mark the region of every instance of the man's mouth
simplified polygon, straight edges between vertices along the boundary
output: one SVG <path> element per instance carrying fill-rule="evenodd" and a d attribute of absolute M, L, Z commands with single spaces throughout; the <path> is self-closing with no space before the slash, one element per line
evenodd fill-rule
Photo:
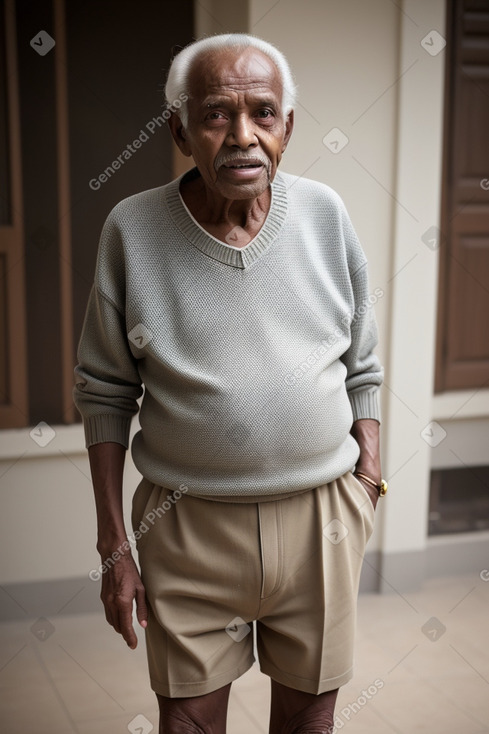
<path fill-rule="evenodd" d="M 253 160 L 240 159 L 223 164 L 225 168 L 239 169 L 250 168 L 257 168 L 263 166 L 263 162 L 255 159 Z"/>
<path fill-rule="evenodd" d="M 254 182 L 262 179 L 264 171 L 268 171 L 268 167 L 262 159 L 243 156 L 232 158 L 224 158 L 224 161 L 218 166 L 217 171 L 221 170 L 221 174 L 225 180 L 234 184 L 240 184 Z"/>
<path fill-rule="evenodd" d="M 230 165 L 228 164 L 224 167 L 229 168 L 237 169 L 246 168 L 254 168 L 262 166 L 264 164 L 258 163 L 254 163 L 250 164 L 244 164 Z"/>

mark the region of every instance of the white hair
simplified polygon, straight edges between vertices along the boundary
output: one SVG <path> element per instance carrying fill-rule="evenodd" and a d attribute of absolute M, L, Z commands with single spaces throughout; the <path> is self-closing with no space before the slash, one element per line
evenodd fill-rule
<path fill-rule="evenodd" d="M 271 59 L 277 68 L 282 82 L 282 110 L 284 117 L 295 107 L 297 91 L 289 65 L 284 55 L 275 47 L 269 43 L 255 36 L 247 34 L 231 33 L 229 34 L 220 34 L 201 39 L 192 43 L 179 52 L 172 61 L 168 74 L 165 89 L 165 95 L 168 108 L 178 113 L 184 125 L 188 124 L 188 108 L 187 101 L 189 97 L 189 75 L 193 64 L 196 58 L 207 51 L 230 48 L 241 49 L 252 47 L 256 48 Z"/>

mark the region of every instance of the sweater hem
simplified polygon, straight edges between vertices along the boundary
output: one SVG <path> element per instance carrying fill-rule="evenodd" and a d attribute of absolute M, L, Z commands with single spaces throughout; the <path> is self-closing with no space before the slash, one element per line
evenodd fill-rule
<path fill-rule="evenodd" d="M 295 465 L 283 465 L 273 471 L 256 468 L 245 474 L 235 475 L 231 473 L 212 479 L 195 469 L 191 471 L 189 466 L 185 472 L 167 464 L 160 464 L 142 451 L 138 439 L 141 435 L 140 431 L 135 437 L 132 444 L 132 456 L 135 466 L 148 481 L 172 491 L 185 487 L 186 495 L 211 501 L 238 502 L 260 502 L 286 498 L 330 483 L 354 468 L 358 460 L 360 452 L 359 446 L 351 434 L 347 434 L 344 441 L 333 451 L 316 458 L 302 461 Z"/>

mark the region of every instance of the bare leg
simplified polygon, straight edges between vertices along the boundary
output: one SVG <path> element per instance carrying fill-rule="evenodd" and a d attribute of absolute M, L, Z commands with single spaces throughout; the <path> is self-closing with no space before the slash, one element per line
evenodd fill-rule
<path fill-rule="evenodd" d="M 283 685 L 272 679 L 271 681 L 272 689 L 270 719 L 269 734 L 330 734 L 334 721 L 334 709 L 339 688 L 317 695 L 296 690 Z"/>
<path fill-rule="evenodd" d="M 226 734 L 226 724 L 228 703 L 231 683 L 208 694 L 196 697 L 170 698 L 156 693 L 160 710 L 159 734 Z"/>

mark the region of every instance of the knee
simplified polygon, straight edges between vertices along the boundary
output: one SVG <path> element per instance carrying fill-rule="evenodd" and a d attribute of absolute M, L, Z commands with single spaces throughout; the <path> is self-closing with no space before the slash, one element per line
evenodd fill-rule
<path fill-rule="evenodd" d="M 207 727 L 200 717 L 192 709 L 187 699 L 168 699 L 158 696 L 158 700 L 160 709 L 159 734 L 210 734 L 211 729 Z"/>
<path fill-rule="evenodd" d="M 160 713 L 160 734 L 215 734 L 225 731 L 227 706 L 231 683 L 208 694 L 196 697 L 172 698 L 157 694 Z"/>
<path fill-rule="evenodd" d="M 295 727 L 291 730 L 287 729 L 287 734 L 308 734 L 334 734 L 334 727 L 333 723 L 319 722 L 315 722 L 311 724 L 298 725 L 300 726 Z"/>
<path fill-rule="evenodd" d="M 209 734 L 210 730 L 204 728 L 190 716 L 185 713 L 180 713 L 174 712 L 166 715 L 160 711 L 160 734 Z"/>
<path fill-rule="evenodd" d="M 334 734 L 334 721 L 333 716 L 330 712 L 324 711 L 323 712 L 317 711 L 309 712 L 307 708 L 292 716 L 284 730 L 284 734 Z"/>

